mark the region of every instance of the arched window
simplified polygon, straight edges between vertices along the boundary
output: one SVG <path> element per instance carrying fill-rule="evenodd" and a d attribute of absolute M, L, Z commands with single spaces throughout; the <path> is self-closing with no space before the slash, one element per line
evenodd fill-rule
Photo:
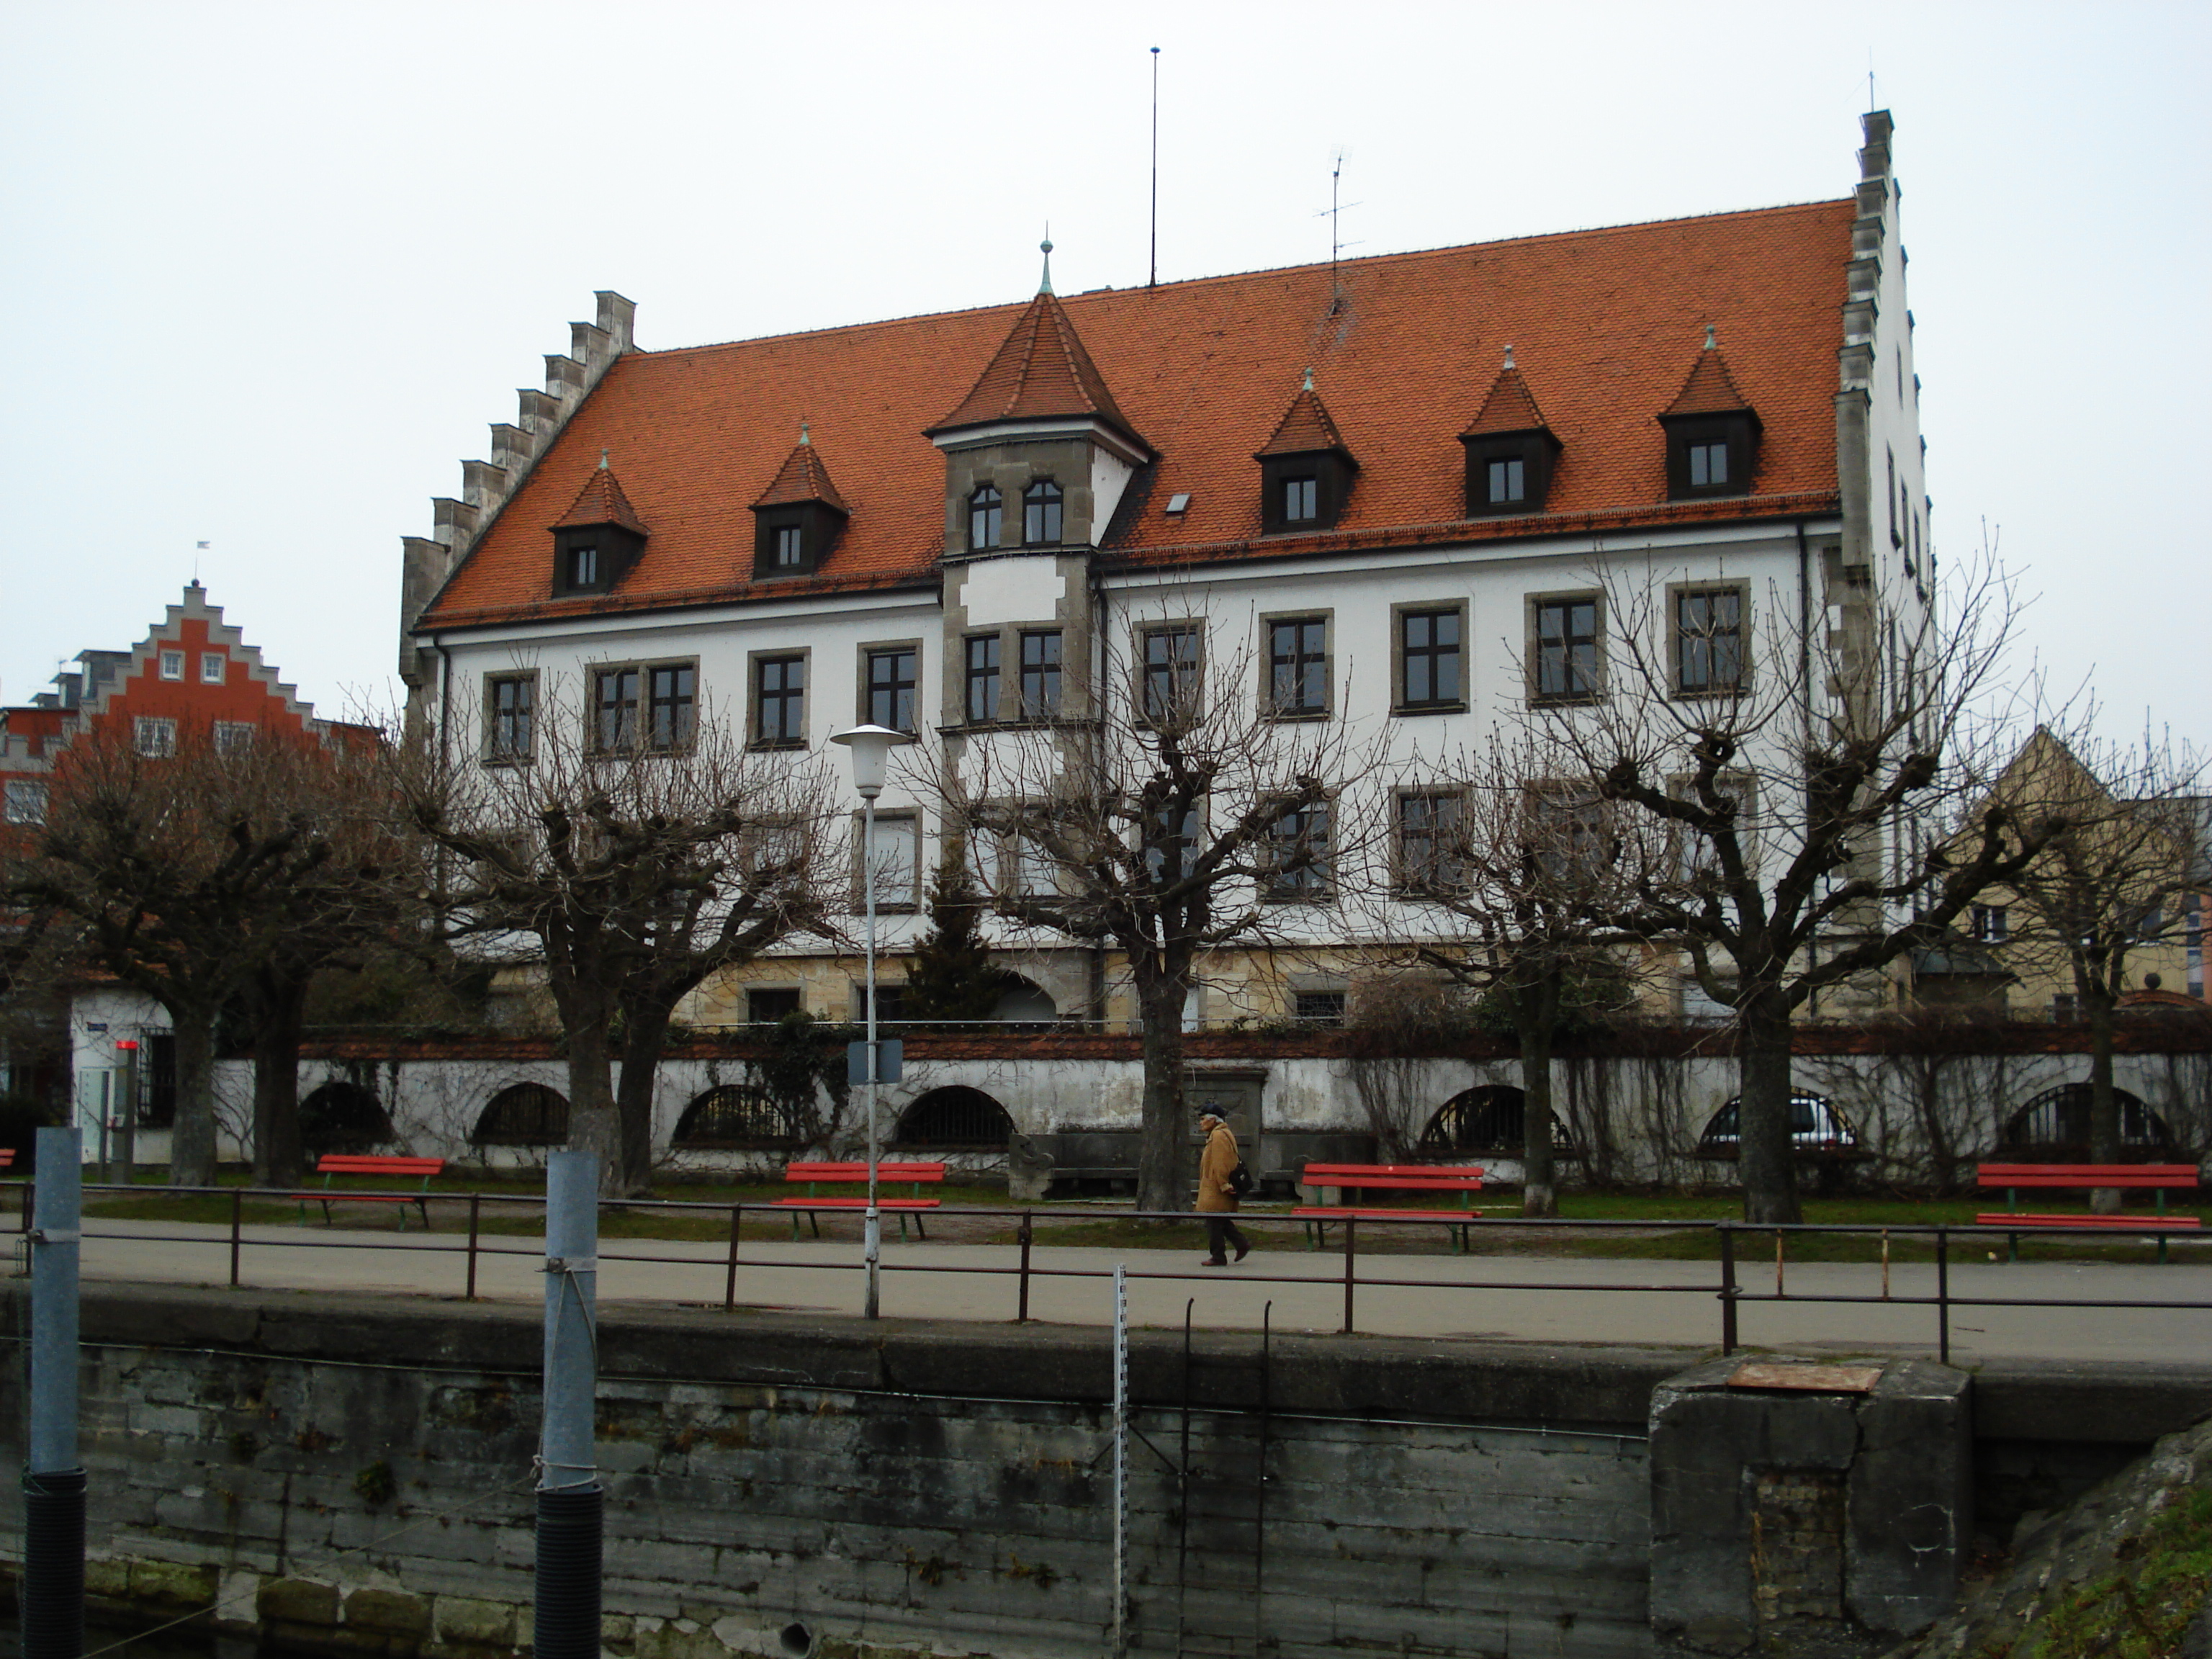
<path fill-rule="evenodd" d="M 390 1119 L 369 1089 L 349 1081 L 331 1081 L 315 1089 L 299 1105 L 299 1127 L 301 1145 L 311 1158 L 331 1153 L 362 1153 L 395 1139 Z"/>
<path fill-rule="evenodd" d="M 2061 1085 L 2042 1092 L 2013 1114 L 2004 1127 L 2000 1149 L 2005 1153 L 2056 1162 L 2086 1161 L 2089 1156 L 2092 1085 L 2085 1082 Z M 2124 1090 L 2115 1088 L 2123 1154 L 2148 1153 L 2155 1156 L 2170 1152 L 2173 1145 L 2168 1125 L 2137 1097 Z"/>
<path fill-rule="evenodd" d="M 1042 479 L 1029 485 L 1024 495 L 1024 543 L 1027 546 L 1059 544 L 1062 538 L 1062 493 L 1057 483 Z"/>
<path fill-rule="evenodd" d="M 969 499 L 969 544 L 970 550 L 979 551 L 996 548 L 1002 536 L 1003 498 L 996 487 L 986 484 L 975 490 Z"/>
<path fill-rule="evenodd" d="M 940 1150 L 1000 1150 L 1008 1146 L 1014 1126 L 1003 1106 L 981 1091 L 966 1086 L 951 1086 L 933 1091 L 920 1097 L 902 1113 L 890 1144 L 903 1148 L 930 1148 Z"/>
<path fill-rule="evenodd" d="M 501 1091 L 489 1102 L 477 1122 L 471 1139 L 477 1145 L 552 1146 L 565 1144 L 568 1138 L 569 1104 L 557 1091 L 539 1083 L 518 1083 Z"/>
<path fill-rule="evenodd" d="M 678 1147 L 747 1150 L 790 1150 L 800 1143 L 787 1115 L 758 1088 L 726 1085 L 711 1088 L 698 1096 L 685 1108 L 675 1132 L 672 1143 Z"/>
<path fill-rule="evenodd" d="M 1520 1088 L 1503 1085 L 1477 1086 L 1455 1096 L 1440 1107 L 1425 1127 L 1416 1148 L 1417 1156 L 1439 1158 L 1474 1152 L 1497 1152 L 1522 1147 L 1524 1138 L 1525 1094 Z M 1564 1135 L 1555 1123 L 1555 1145 Z"/>
<path fill-rule="evenodd" d="M 1793 1149 L 1807 1152 L 1835 1152 L 1852 1150 L 1858 1143 L 1855 1128 L 1825 1097 L 1806 1093 L 1792 1093 L 1790 1103 L 1790 1132 Z M 1729 1100 L 1709 1121 L 1701 1136 L 1697 1156 L 1733 1158 L 1740 1149 L 1740 1097 Z"/>

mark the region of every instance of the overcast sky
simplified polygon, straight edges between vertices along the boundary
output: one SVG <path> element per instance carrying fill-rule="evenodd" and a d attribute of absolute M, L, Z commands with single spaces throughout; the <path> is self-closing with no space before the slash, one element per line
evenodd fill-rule
<path fill-rule="evenodd" d="M 641 345 L 678 346 L 1024 298 L 1048 218 L 1061 293 L 1145 280 L 1152 46 L 1160 51 L 1159 266 L 1164 281 L 1327 258 L 1331 164 L 1341 152 L 1347 252 L 1375 253 L 1847 194 L 1869 82 L 1893 116 L 1937 544 L 1955 559 L 1990 526 L 2037 601 L 2025 629 L 2060 684 L 2090 680 L 2123 733 L 2150 714 L 2202 746 L 2212 743 L 2203 637 L 2212 617 L 2207 511 L 2212 7 L 2193 4 L 1547 4 L 690 5 L 672 3 L 0 3 L 12 73 L 0 114 L 0 295 L 11 338 L 0 453 L 16 517 L 0 589 L 0 702 L 26 701 L 81 648 L 132 645 L 198 568 L 214 600 L 325 714 L 393 702 L 400 536 L 428 533 L 431 495 L 459 494 L 459 472 L 605 287 L 636 301 Z"/>

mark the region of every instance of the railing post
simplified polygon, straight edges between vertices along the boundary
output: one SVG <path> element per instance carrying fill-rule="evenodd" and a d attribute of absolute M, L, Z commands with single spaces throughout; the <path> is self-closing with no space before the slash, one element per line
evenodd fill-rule
<path fill-rule="evenodd" d="M 1356 1237 L 1357 1215 L 1344 1217 L 1346 1238 L 1343 1270 L 1344 1313 L 1343 1334 L 1349 1334 L 1354 1331 L 1354 1316 Z"/>
<path fill-rule="evenodd" d="M 1939 1315 L 1939 1362 L 1946 1364 L 1949 1364 L 1948 1294 L 1948 1230 L 1939 1226 L 1936 1232 L 1937 1301 Z"/>
<path fill-rule="evenodd" d="M 240 1261 L 243 1188 L 234 1188 L 231 1205 L 229 1285 L 234 1289 L 240 1284 Z"/>
<path fill-rule="evenodd" d="M 1027 1322 L 1030 1316 L 1031 1249 L 1033 1233 L 1033 1213 L 1026 1209 L 1023 1213 L 1018 1235 L 1020 1248 L 1018 1322 Z"/>
<path fill-rule="evenodd" d="M 1733 1232 L 1729 1223 L 1718 1223 L 1721 1264 L 1722 1350 L 1723 1356 L 1732 1355 L 1738 1345 L 1736 1272 Z"/>
<path fill-rule="evenodd" d="M 734 1202 L 731 1207 L 731 1221 L 726 1271 L 725 1311 L 733 1311 L 734 1308 L 743 1204 Z"/>
<path fill-rule="evenodd" d="M 467 1248 L 465 1300 L 473 1302 L 477 1297 L 480 1202 L 481 1192 L 472 1191 L 470 1195 Z"/>

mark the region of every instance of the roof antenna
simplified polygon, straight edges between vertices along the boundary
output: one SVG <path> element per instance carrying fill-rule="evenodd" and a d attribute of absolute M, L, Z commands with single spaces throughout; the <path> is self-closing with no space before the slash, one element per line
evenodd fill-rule
<path fill-rule="evenodd" d="M 1336 155 L 1332 172 L 1332 206 L 1316 216 L 1328 216 L 1332 222 L 1331 238 L 1332 242 L 1331 260 L 1332 298 L 1328 313 L 1333 316 L 1340 313 L 1345 307 L 1345 298 L 1340 278 L 1340 263 L 1342 248 L 1346 245 L 1340 237 L 1340 212 L 1363 204 L 1359 203 L 1344 204 L 1340 202 L 1340 177 L 1344 155 L 1340 147 Z"/>
<path fill-rule="evenodd" d="M 1039 245 L 1043 256 L 1043 266 L 1038 294 L 1042 295 L 1053 295 L 1054 291 L 1052 282 L 1049 262 L 1054 246 L 1049 235 L 1049 228 L 1048 221 L 1044 238 Z"/>
<path fill-rule="evenodd" d="M 1158 178 L 1158 73 L 1160 48 L 1154 45 L 1151 49 L 1152 65 L 1151 219 L 1151 247 L 1147 288 L 1157 287 Z"/>

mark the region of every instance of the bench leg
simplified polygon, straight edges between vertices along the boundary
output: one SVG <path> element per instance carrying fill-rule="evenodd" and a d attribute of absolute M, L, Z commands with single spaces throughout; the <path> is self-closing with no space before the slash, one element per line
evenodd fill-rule
<path fill-rule="evenodd" d="M 2018 1261 L 2018 1233 L 2008 1233 L 2008 1263 L 2015 1265 Z"/>
<path fill-rule="evenodd" d="M 792 1242 L 800 1242 L 800 1212 L 795 1209 L 791 1213 L 791 1233 Z"/>
<path fill-rule="evenodd" d="M 2167 1265 L 2167 1236 L 2161 1232 L 2157 1237 L 2157 1264 L 2161 1266 Z"/>
<path fill-rule="evenodd" d="M 926 1224 L 923 1217 L 917 1212 L 915 1217 L 915 1223 L 917 1237 L 925 1241 L 927 1240 Z"/>

